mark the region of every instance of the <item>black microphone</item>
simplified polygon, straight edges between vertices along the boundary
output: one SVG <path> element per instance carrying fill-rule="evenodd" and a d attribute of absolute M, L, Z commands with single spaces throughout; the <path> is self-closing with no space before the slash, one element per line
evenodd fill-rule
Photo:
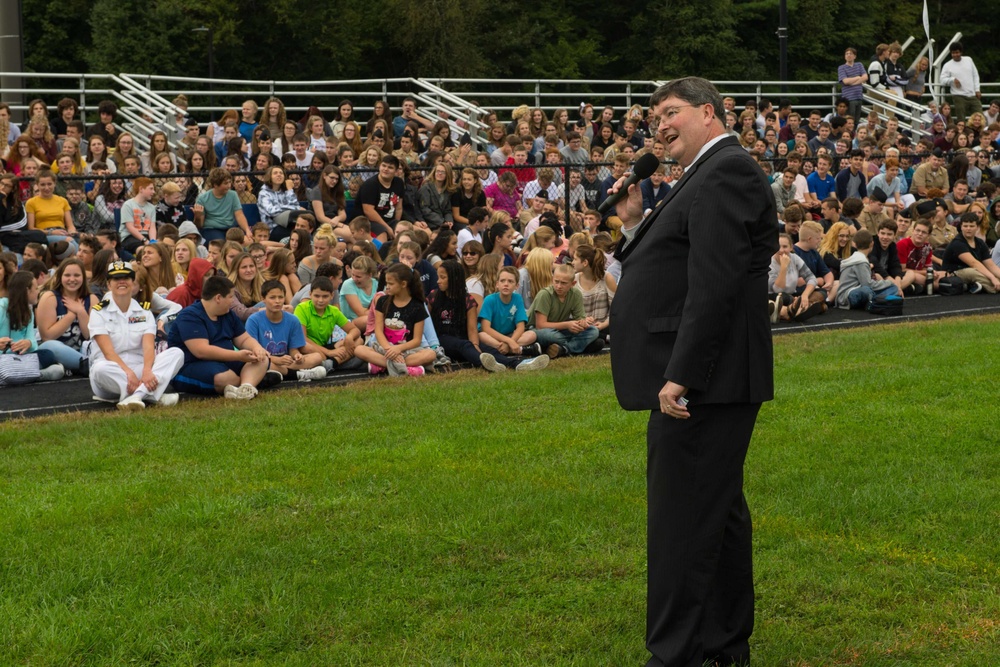
<path fill-rule="evenodd" d="M 620 200 L 627 196 L 629 187 L 637 183 L 650 177 L 661 164 L 659 159 L 652 153 L 647 153 L 638 159 L 635 163 L 631 174 L 622 185 L 618 192 L 610 195 L 601 203 L 597 210 L 602 216 L 618 204 Z"/>

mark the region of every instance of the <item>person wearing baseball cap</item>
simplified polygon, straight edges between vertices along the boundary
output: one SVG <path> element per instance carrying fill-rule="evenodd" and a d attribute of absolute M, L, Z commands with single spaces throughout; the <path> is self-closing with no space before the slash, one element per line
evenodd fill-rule
<path fill-rule="evenodd" d="M 156 319 L 148 303 L 140 304 L 132 296 L 135 283 L 135 272 L 129 263 L 118 260 L 108 265 L 108 292 L 102 301 L 93 307 L 90 318 L 90 331 L 93 342 L 90 351 L 90 380 L 94 400 L 116 403 L 119 410 L 134 411 L 144 409 L 147 404 L 172 405 L 177 404 L 177 393 L 166 393 L 167 387 L 184 363 L 184 351 L 174 348 L 155 353 Z"/>
<path fill-rule="evenodd" d="M 947 204 L 941 197 L 919 201 L 914 206 L 914 210 L 919 219 L 926 221 L 931 225 L 928 241 L 934 251 L 933 261 L 936 267 L 940 267 L 944 250 L 957 235 L 957 230 L 947 222 L 948 212 Z"/>

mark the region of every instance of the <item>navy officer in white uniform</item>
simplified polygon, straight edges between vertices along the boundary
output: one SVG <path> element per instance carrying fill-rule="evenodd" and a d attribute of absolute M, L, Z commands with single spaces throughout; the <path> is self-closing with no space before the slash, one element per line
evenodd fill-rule
<path fill-rule="evenodd" d="M 174 393 L 165 393 L 169 383 L 183 365 L 184 357 L 180 349 L 173 348 L 155 353 L 156 319 L 148 304 L 140 304 L 132 297 L 136 274 L 128 263 L 118 260 L 109 265 L 108 276 L 109 289 L 103 300 L 93 307 L 90 318 L 90 332 L 93 343 L 90 355 L 90 381 L 95 400 L 117 403 L 118 408 L 125 411 L 142 409 L 148 404 L 175 405 L 179 397 Z"/>

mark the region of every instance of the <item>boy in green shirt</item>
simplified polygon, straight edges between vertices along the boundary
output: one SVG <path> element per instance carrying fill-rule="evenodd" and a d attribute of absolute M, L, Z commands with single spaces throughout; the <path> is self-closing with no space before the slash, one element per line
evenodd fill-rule
<path fill-rule="evenodd" d="M 555 265 L 552 285 L 541 290 L 535 297 L 529 310 L 529 325 L 535 330 L 538 342 L 550 358 L 598 351 L 603 348 L 603 341 L 598 340 L 599 333 L 591 318 L 586 318 L 582 292 L 575 287 L 575 277 L 573 267 L 568 264 Z"/>
<path fill-rule="evenodd" d="M 311 283 L 310 298 L 301 302 L 295 309 L 294 314 L 302 324 L 306 338 L 305 349 L 307 353 L 316 352 L 322 354 L 324 359 L 323 366 L 329 372 L 337 368 L 347 369 L 362 366 L 361 362 L 354 357 L 354 349 L 360 342 L 360 331 L 337 307 L 330 304 L 334 289 L 332 281 L 327 276 L 319 276 Z"/>

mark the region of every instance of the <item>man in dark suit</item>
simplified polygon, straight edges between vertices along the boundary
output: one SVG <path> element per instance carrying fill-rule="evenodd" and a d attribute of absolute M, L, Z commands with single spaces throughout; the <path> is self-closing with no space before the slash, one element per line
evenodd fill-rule
<path fill-rule="evenodd" d="M 622 277 L 611 309 L 612 367 L 617 397 L 624 410 L 651 410 L 647 434 L 647 647 L 652 654 L 647 666 L 749 665 L 749 638 L 754 623 L 750 516 L 743 492 L 743 464 L 760 404 L 773 397 L 772 352 L 767 303 L 767 274 L 771 256 L 777 251 L 777 214 L 767 178 L 734 136 L 725 131 L 722 99 L 710 81 L 691 77 L 666 84 L 653 93 L 649 103 L 659 121 L 658 132 L 671 157 L 686 169 L 663 201 L 643 219 L 641 189 L 634 184 L 616 208 L 625 234 L 615 256 L 622 262 Z"/>

